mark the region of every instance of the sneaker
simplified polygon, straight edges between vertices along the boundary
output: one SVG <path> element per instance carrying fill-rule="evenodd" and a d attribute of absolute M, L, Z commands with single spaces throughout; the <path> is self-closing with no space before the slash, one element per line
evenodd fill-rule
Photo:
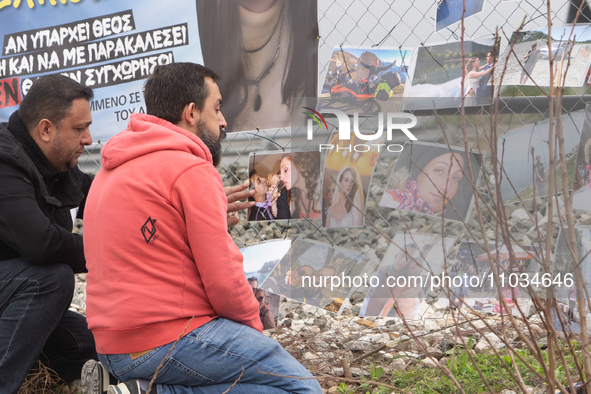
<path fill-rule="evenodd" d="M 115 386 L 113 385 L 109 386 L 107 394 L 145 394 L 146 392 L 145 390 L 141 389 L 139 381 L 135 380 L 130 381 L 125 383 L 121 383 Z M 151 390 L 154 391 L 156 390 Z"/>
<path fill-rule="evenodd" d="M 81 375 L 83 391 L 84 394 L 106 394 L 109 386 L 109 375 L 108 371 L 100 362 L 91 359 L 85 363 L 82 369 Z"/>

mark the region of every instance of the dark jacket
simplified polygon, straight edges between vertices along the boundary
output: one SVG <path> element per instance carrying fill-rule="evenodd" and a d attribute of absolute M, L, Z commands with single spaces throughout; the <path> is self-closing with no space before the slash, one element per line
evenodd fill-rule
<path fill-rule="evenodd" d="M 34 264 L 57 263 L 65 263 L 72 267 L 74 272 L 86 272 L 82 236 L 72 233 L 73 223 L 70 210 L 79 207 L 78 217 L 82 217 L 83 206 L 92 180 L 91 176 L 83 173 L 76 167 L 65 172 L 56 174 L 46 157 L 30 135 L 16 112 L 11 115 L 8 124 L 0 124 L 0 268 L 3 261 L 19 257 Z"/>

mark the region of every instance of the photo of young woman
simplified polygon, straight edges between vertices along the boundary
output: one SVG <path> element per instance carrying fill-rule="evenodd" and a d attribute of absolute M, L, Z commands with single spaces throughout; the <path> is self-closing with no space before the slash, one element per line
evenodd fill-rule
<path fill-rule="evenodd" d="M 249 171 L 251 182 L 251 186 L 256 191 L 254 199 L 256 203 L 254 207 L 249 210 L 249 221 L 266 220 L 295 219 L 320 219 L 322 214 L 322 200 L 320 190 L 320 152 L 292 152 L 290 153 L 252 153 L 249 160 Z"/>
<path fill-rule="evenodd" d="M 292 218 L 307 219 L 317 219 L 321 218 L 320 172 L 320 156 L 319 152 L 298 152 L 285 155 L 281 160 L 280 165 L 280 178 L 285 185 L 290 203 L 290 209 Z"/>
<path fill-rule="evenodd" d="M 397 161 L 385 191 L 380 201 L 379 206 L 417 212 L 434 216 L 442 216 L 446 219 L 457 220 L 465 220 L 471 207 L 473 199 L 472 186 L 466 177 L 469 175 L 466 155 L 463 150 L 436 146 L 428 144 L 414 143 L 406 143 Z M 469 153 L 476 184 L 479 177 L 481 165 L 481 154 Z"/>
<path fill-rule="evenodd" d="M 339 173 L 337 177 L 337 188 L 333 195 L 333 199 L 330 206 L 327 211 L 326 220 L 326 227 L 358 227 L 363 225 L 364 202 L 362 185 L 360 176 L 355 168 L 345 166 Z"/>
<path fill-rule="evenodd" d="M 198 22 L 204 65 L 213 70 L 221 77 L 218 83 L 224 102 L 223 109 L 228 125 L 227 132 L 286 127 L 290 124 L 291 97 L 315 97 L 317 89 L 318 39 L 317 0 L 287 1 L 283 0 L 197 0 Z"/>
<path fill-rule="evenodd" d="M 325 200 L 325 208 L 323 212 L 323 227 L 362 227 L 364 223 L 366 203 L 371 178 L 378 154 L 378 148 L 373 147 L 368 152 L 350 152 L 346 149 L 351 145 L 361 144 L 365 142 L 354 135 L 351 140 L 340 140 L 337 132 L 330 137 L 330 144 L 338 148 L 327 152 L 324 171 L 323 199 Z M 375 145 L 382 143 L 383 139 L 374 141 Z"/>

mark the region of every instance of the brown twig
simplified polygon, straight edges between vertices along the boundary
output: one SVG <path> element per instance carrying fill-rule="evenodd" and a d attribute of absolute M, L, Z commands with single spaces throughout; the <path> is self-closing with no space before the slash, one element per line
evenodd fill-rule
<path fill-rule="evenodd" d="M 240 375 L 239 376 L 229 388 L 221 394 L 227 394 L 239 381 L 243 375 L 244 371 L 244 366 L 242 366 L 242 370 Z"/>
<path fill-rule="evenodd" d="M 174 349 L 181 338 L 185 335 L 186 331 L 189 327 L 195 316 L 193 315 L 189 321 L 188 320 L 187 324 L 184 329 L 166 355 L 160 363 L 156 369 L 154 374 L 149 384 L 146 394 L 149 394 L 151 390 L 158 373 L 163 366 L 165 362 L 171 354 Z"/>

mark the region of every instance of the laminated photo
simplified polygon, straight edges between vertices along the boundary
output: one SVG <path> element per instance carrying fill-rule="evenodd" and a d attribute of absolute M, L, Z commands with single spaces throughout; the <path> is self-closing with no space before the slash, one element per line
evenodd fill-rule
<path fill-rule="evenodd" d="M 473 189 L 469 180 L 468 161 L 468 157 L 471 161 L 472 170 L 475 177 L 473 184 L 477 185 L 481 173 L 482 153 L 470 152 L 467 157 L 463 149 L 450 147 L 425 143 L 407 142 L 397 160 L 379 204 L 383 207 L 410 211 L 457 221 L 464 220 L 468 217 L 473 201 Z"/>
<path fill-rule="evenodd" d="M 581 132 L 580 139 L 577 151 L 576 165 L 574 175 L 573 199 L 572 208 L 582 210 L 591 211 L 591 106 L 587 105 L 584 114 L 584 122 Z"/>
<path fill-rule="evenodd" d="M 251 199 L 255 201 L 255 206 L 249 209 L 248 216 L 248 221 L 260 221 L 296 219 L 320 219 L 322 215 L 321 184 L 321 157 L 319 151 L 300 151 L 298 152 L 268 153 L 251 153 L 249 160 L 249 177 L 251 188 L 255 189 L 255 196 Z"/>
<path fill-rule="evenodd" d="M 401 101 L 408 76 L 408 69 L 413 49 L 397 48 L 348 47 L 338 47 L 333 50 L 324 81 L 317 107 L 318 111 L 334 109 L 350 114 L 357 112 L 366 115 L 374 115 L 380 112 L 399 112 Z"/>
<path fill-rule="evenodd" d="M 336 299 L 342 300 L 346 298 L 350 291 L 362 276 L 370 258 L 356 252 L 307 239 L 298 239 L 293 241 L 292 247 L 260 287 L 264 289 L 313 306 L 324 308 L 337 312 L 329 307 Z"/>
<path fill-rule="evenodd" d="M 431 285 L 430 278 L 439 274 L 442 270 L 445 257 L 455 242 L 455 238 L 447 237 L 443 239 L 438 235 L 398 233 L 392 240 L 376 272 L 371 275 L 374 279 L 368 288 L 364 302 L 360 312 L 360 316 L 381 317 L 403 317 L 407 319 L 418 319 L 429 306 L 424 302 Z"/>
<path fill-rule="evenodd" d="M 465 64 L 462 63 L 462 44 L 458 42 L 421 46 L 414 52 L 409 71 L 409 81 L 405 85 L 403 105 L 404 110 L 410 110 L 459 107 L 463 96 L 465 106 L 476 106 L 489 105 L 493 89 L 492 84 L 498 82 L 500 76 L 497 59 L 499 51 L 493 38 L 483 38 L 464 42 Z M 462 79 L 464 75 L 463 86 L 462 91 Z"/>
<path fill-rule="evenodd" d="M 339 133 L 333 133 L 329 144 L 336 148 L 327 151 L 326 155 L 323 182 L 323 227 L 362 227 L 364 223 L 366 202 L 372 175 L 378 154 L 378 149 L 375 145 L 383 143 L 384 138 L 372 142 L 374 148 L 367 144 L 368 151 L 357 152 L 353 150 L 344 150 L 344 146 L 354 146 L 358 143 L 362 145 L 365 141 L 359 140 L 357 136 L 352 136 L 352 140 L 339 140 Z"/>
<path fill-rule="evenodd" d="M 548 151 L 548 144 L 549 126 L 548 121 L 543 119 L 528 125 L 520 127 L 509 133 L 498 137 L 497 146 L 497 159 L 500 166 L 502 162 L 503 174 L 500 186 L 503 199 L 506 203 L 517 202 L 521 199 L 526 200 L 536 197 L 548 195 L 548 175 L 550 158 Z M 569 179 L 573 179 L 574 163 L 577 159 L 577 146 L 580 140 L 580 132 L 584 114 L 581 110 L 562 116 L 564 140 Z M 560 163 L 557 156 L 557 184 L 561 192 L 561 178 Z"/>
<path fill-rule="evenodd" d="M 263 243 L 248 246 L 240 249 L 243 256 L 243 265 L 246 278 L 254 289 L 258 288 L 265 280 L 289 250 L 291 246 L 291 239 L 283 240 L 267 241 Z"/>
<path fill-rule="evenodd" d="M 440 296 L 439 305 L 452 306 L 456 308 L 464 308 L 491 313 L 506 314 L 505 306 L 499 300 L 499 295 L 492 270 L 489 254 L 478 243 L 471 241 L 461 242 L 453 264 L 449 269 L 448 274 L 452 281 L 448 287 L 449 293 L 443 291 Z M 531 281 L 540 270 L 541 249 L 539 245 L 522 246 L 512 244 L 512 249 L 516 263 L 512 263 L 507 246 L 489 244 L 490 256 L 493 260 L 492 264 L 498 264 L 499 281 L 501 285 L 501 293 L 514 314 L 519 313 L 519 307 L 526 317 L 530 306 L 527 286 L 520 286 L 526 278 Z"/>
<path fill-rule="evenodd" d="M 551 49 L 548 46 L 548 27 L 530 31 L 520 31 L 512 35 L 510 42 L 514 42 L 513 49 L 508 44 L 499 60 L 498 70 L 506 69 L 503 76 L 503 86 L 500 96 L 513 96 L 517 93 L 511 85 L 519 85 L 520 95 L 538 94 L 539 87 L 546 87 L 550 85 L 550 75 L 549 60 L 551 55 L 555 64 L 554 76 L 560 80 L 560 84 L 566 87 L 581 87 L 585 82 L 591 60 L 591 26 L 587 24 L 577 24 L 573 31 L 572 26 L 560 27 L 553 25 L 551 31 L 552 39 Z M 563 60 L 562 73 L 559 72 L 559 66 Z"/>
<path fill-rule="evenodd" d="M 465 3 L 465 9 L 464 18 L 470 17 L 479 13 L 483 10 L 484 0 L 437 0 L 437 5 L 435 29 L 436 32 L 460 21 L 463 13 L 464 5 Z"/>

